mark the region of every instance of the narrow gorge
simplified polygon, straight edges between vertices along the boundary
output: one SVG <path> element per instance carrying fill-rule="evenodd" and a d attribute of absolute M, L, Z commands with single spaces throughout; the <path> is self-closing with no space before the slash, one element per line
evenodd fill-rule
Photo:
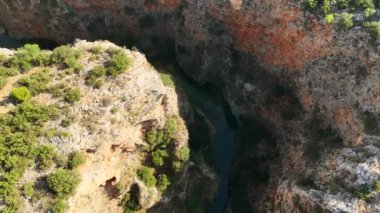
<path fill-rule="evenodd" d="M 70 127 L 57 128 L 71 133 L 71 137 L 51 137 L 38 135 L 40 141 L 53 144 L 60 153 L 71 156 L 73 151 L 86 151 L 86 162 L 77 169 L 83 179 L 74 193 L 66 198 L 68 212 L 305 212 L 380 212 L 380 3 L 376 0 L 357 1 L 353 0 L 114 0 L 107 1 L 95 0 L 0 0 L 0 51 L 1 77 L 6 75 L 8 83 L 20 78 L 10 74 L 11 64 L 19 66 L 19 75 L 34 75 L 36 67 L 25 73 L 24 64 L 13 58 L 26 51 L 30 54 L 35 50 L 23 44 L 36 43 L 43 49 L 37 54 L 49 55 L 48 63 L 32 57 L 40 66 L 55 70 L 59 74 L 52 74 L 53 83 L 63 79 L 69 85 L 59 91 L 66 92 L 75 87 L 81 89 L 82 99 L 68 108 L 77 115 Z M 36 189 L 49 183 L 50 170 L 36 172 L 29 167 L 18 182 L 12 183 L 19 192 L 28 179 L 36 179 Z M 42 197 L 37 201 L 24 195 L 22 212 L 44 212 L 51 201 Z M 59 62 L 73 65 L 71 72 L 55 64 L 54 54 L 69 56 L 74 49 L 82 53 L 76 59 L 82 66 L 67 61 Z M 29 99 L 47 104 L 58 103 L 62 109 L 66 99 L 53 99 L 48 89 Z M 13 115 L 26 103 L 19 105 L 1 100 L 0 113 L 8 112 Z M 120 70 L 113 66 L 113 55 L 122 61 L 125 53 L 132 62 Z M 6 180 L 10 166 L 1 158 L 2 164 L 1 179 Z M 0 199 L 0 209 L 8 209 L 8 190 Z M 56 48 L 67 44 L 72 49 L 60 54 Z M 46 191 L 53 201 L 58 202 L 59 195 Z M 57 170 L 72 171 L 56 162 Z M 46 121 L 47 127 L 54 127 L 58 121 Z M 126 188 L 114 189 L 122 179 Z M 101 63 L 107 71 L 94 69 Z M 123 50 L 109 50 L 110 46 Z M 0 191 L 8 188 L 0 184 Z"/>

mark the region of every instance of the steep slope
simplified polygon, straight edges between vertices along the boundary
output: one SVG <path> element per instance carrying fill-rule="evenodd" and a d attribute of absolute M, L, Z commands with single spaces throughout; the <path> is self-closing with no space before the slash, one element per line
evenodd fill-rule
<path fill-rule="evenodd" d="M 364 212 L 379 212 L 379 195 L 376 185 L 380 175 L 379 166 L 379 134 L 380 92 L 379 57 L 377 44 L 361 26 L 347 30 L 331 25 L 302 9 L 298 1 L 277 0 L 273 1 L 246 0 L 210 1 L 174 0 L 140 1 L 79 1 L 58 0 L 54 1 L 0 2 L 0 22 L 11 36 L 45 38 L 65 43 L 76 38 L 106 38 L 137 45 L 147 53 L 170 57 L 174 56 L 185 72 L 201 83 L 208 81 L 215 83 L 222 89 L 236 116 L 240 118 L 241 125 L 249 131 L 252 123 L 259 123 L 272 133 L 277 143 L 270 143 L 271 137 L 248 138 L 243 131 L 240 137 L 240 143 L 244 152 L 237 161 L 237 176 L 249 176 L 250 172 L 268 177 L 265 187 L 254 178 L 245 180 L 245 188 L 238 193 L 247 198 L 248 206 L 263 211 L 298 212 L 326 209 L 331 211 Z M 261 190 L 253 192 L 259 185 Z M 233 188 L 232 197 L 237 196 Z"/>

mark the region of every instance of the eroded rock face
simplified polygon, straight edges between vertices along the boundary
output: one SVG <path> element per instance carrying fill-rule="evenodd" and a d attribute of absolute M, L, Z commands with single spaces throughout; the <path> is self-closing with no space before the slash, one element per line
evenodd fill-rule
<path fill-rule="evenodd" d="M 380 88 L 379 80 L 380 66 L 376 43 L 371 40 L 368 33 L 359 28 L 344 31 L 319 22 L 311 15 L 302 11 L 296 1 L 243 0 L 215 1 L 173 0 L 141 1 L 71 1 L 67 0 L 45 1 L 22 1 L 0 2 L 0 24 L 4 25 L 10 35 L 18 37 L 31 37 L 51 39 L 60 42 L 66 42 L 78 38 L 105 38 L 121 41 L 125 39 L 142 47 L 148 55 L 158 53 L 165 55 L 173 48 L 178 61 L 186 73 L 200 82 L 212 81 L 222 88 L 236 116 L 258 119 L 274 133 L 280 153 L 268 184 L 268 189 L 261 203 L 257 204 L 254 208 L 275 210 L 281 212 L 306 209 L 311 211 L 316 205 L 331 211 L 366 212 L 378 211 L 379 194 L 374 192 L 372 200 L 367 202 L 361 201 L 357 205 L 357 196 L 351 190 L 345 190 L 337 203 L 333 204 L 329 196 L 334 196 L 325 184 L 332 184 L 329 178 L 321 176 L 322 167 L 330 165 L 329 159 L 339 159 L 347 152 L 370 146 L 379 146 L 379 138 Z M 372 191 L 372 185 L 379 174 L 379 153 L 376 148 L 371 158 L 365 154 L 359 156 L 366 168 L 370 168 L 369 177 L 350 182 L 345 175 L 336 177 L 351 183 L 354 189 L 366 184 Z M 358 175 L 358 164 L 339 160 L 338 165 L 345 165 L 350 173 Z M 307 177 L 313 183 L 303 187 L 296 181 L 301 177 Z M 323 154 L 316 159 L 309 159 L 310 150 Z M 328 168 L 327 175 L 339 171 L 340 166 Z M 318 190 L 319 198 L 315 199 L 310 190 Z M 331 143 L 339 145 L 327 150 Z M 300 198 L 291 199 L 293 195 Z"/>

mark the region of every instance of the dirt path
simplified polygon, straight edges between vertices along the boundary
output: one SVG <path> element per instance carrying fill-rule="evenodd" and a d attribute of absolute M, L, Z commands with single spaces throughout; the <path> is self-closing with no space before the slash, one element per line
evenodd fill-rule
<path fill-rule="evenodd" d="M 41 68 L 37 67 L 29 71 L 29 72 L 8 78 L 7 82 L 4 87 L 0 90 L 0 114 L 2 114 L 6 113 L 10 110 L 8 106 L 4 104 L 6 101 L 6 100 L 10 94 L 12 89 L 18 80 L 24 77 L 30 76 L 40 70 L 40 69 Z"/>

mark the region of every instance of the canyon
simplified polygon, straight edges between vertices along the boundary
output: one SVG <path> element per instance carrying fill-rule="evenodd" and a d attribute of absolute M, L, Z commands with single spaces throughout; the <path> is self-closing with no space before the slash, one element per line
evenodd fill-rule
<path fill-rule="evenodd" d="M 11 1 L 1 0 L 0 5 L 0 25 L 10 37 L 47 39 L 59 43 L 70 43 L 77 39 L 95 40 L 106 39 L 128 47 L 136 46 L 150 58 L 158 58 L 162 61 L 175 61 L 182 71 L 200 84 L 212 83 L 220 88 L 239 125 L 236 142 L 236 155 L 231 176 L 229 212 L 380 212 L 380 192 L 376 190 L 376 184 L 380 179 L 380 79 L 379 44 L 361 26 L 346 30 L 326 23 L 317 16 L 302 9 L 299 1 L 287 0 L 204 0 L 113 0 L 109 1 L 89 0 L 74 1 L 68 0 L 23 0 Z"/>

